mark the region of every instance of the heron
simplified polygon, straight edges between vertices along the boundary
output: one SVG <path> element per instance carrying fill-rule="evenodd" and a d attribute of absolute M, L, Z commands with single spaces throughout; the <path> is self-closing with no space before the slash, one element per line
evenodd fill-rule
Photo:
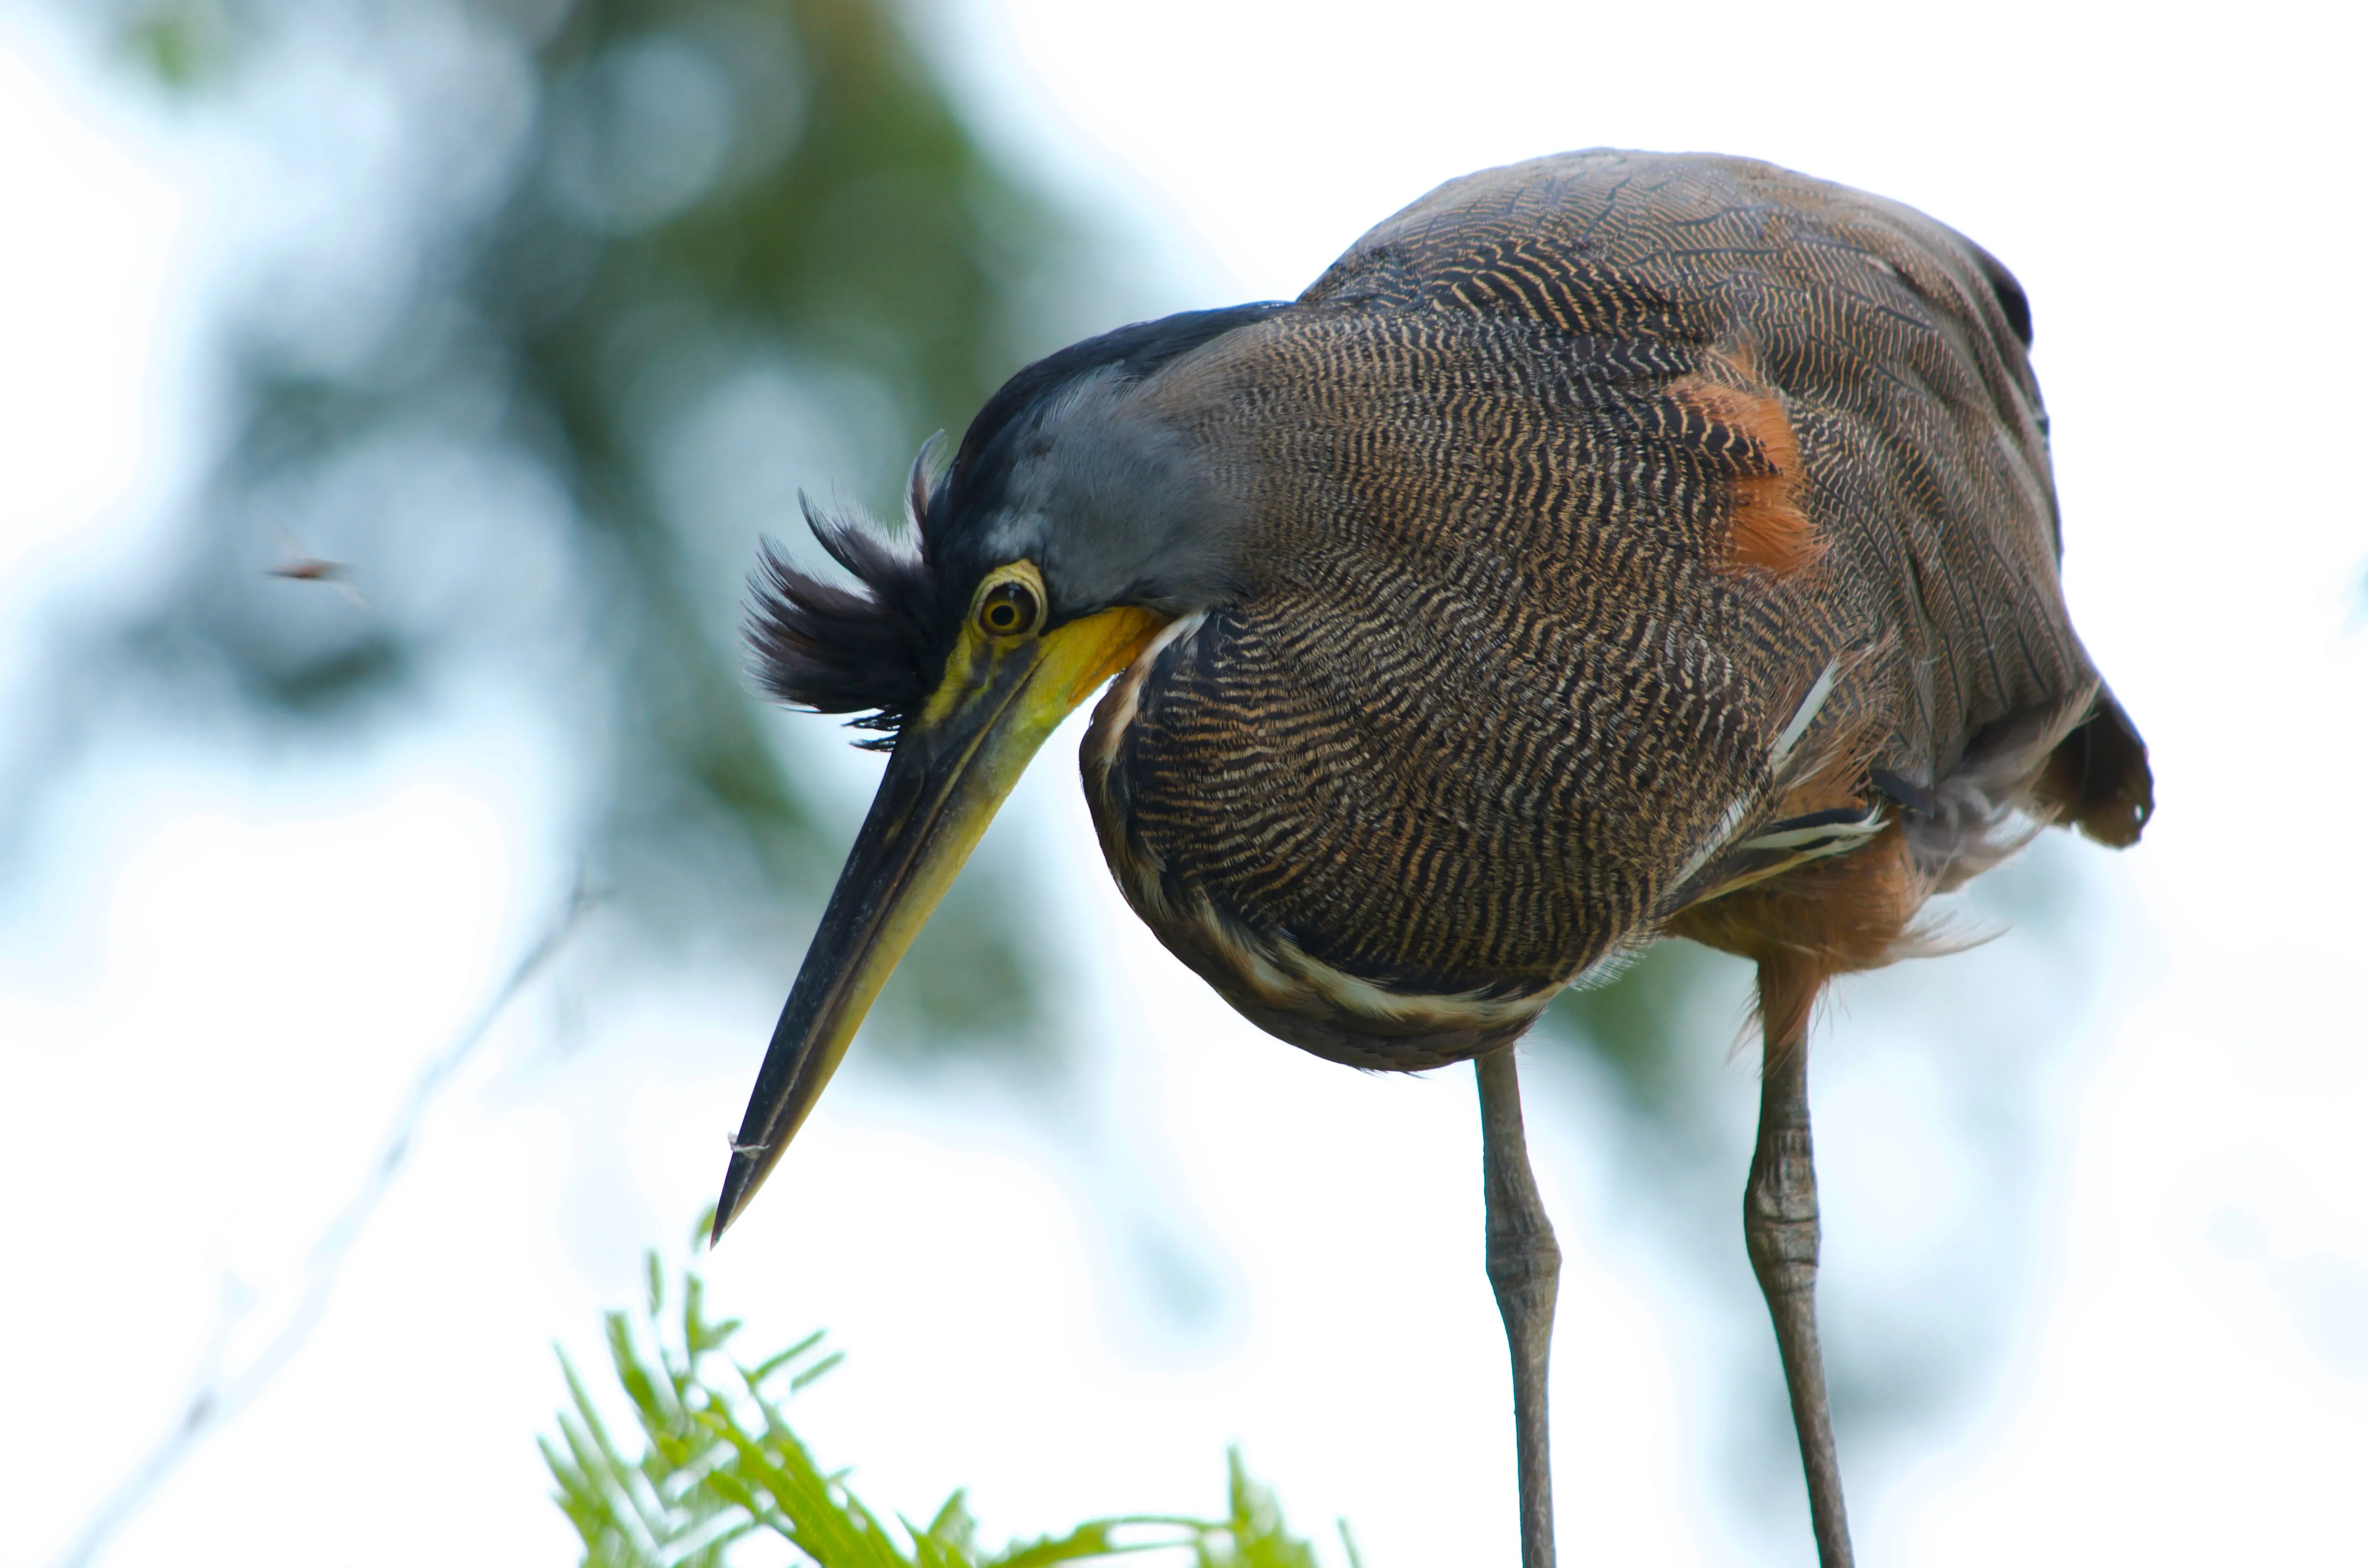
<path fill-rule="evenodd" d="M 1809 1017 L 1828 981 L 1918 951 L 1923 907 L 2056 824 L 2117 848 L 2135 842 L 2154 806 L 2145 744 L 2072 628 L 2059 580 L 2062 541 L 2024 290 L 1987 251 L 1909 207 L 1743 158 L 1592 150 L 1455 178 L 1368 232 L 1297 299 L 1187 312 L 1109 332 L 1025 367 L 984 404 L 942 472 L 929 446 L 912 466 L 904 540 L 806 507 L 806 521 L 852 584 L 811 574 L 766 544 L 749 627 L 759 683 L 793 707 L 857 716 L 888 763 L 764 1057 L 714 1215 L 720 1240 L 809 1116 L 878 992 L 1043 740 L 1099 690 L 1079 765 L 1101 849 L 1123 898 L 1174 955 L 1258 1028 L 1326 1060 L 1399 1073 L 1474 1062 L 1481 1114 L 1486 1269 L 1508 1336 L 1523 1568 L 1554 1562 L 1546 1373 L 1560 1256 L 1527 1157 L 1514 1045 L 1557 993 L 1603 980 L 1655 940 L 1688 937 L 1754 963 L 1761 1091 L 1743 1231 L 1778 1344 L 1823 1568 L 1852 1561 L 1814 1306 L 1820 1230 L 1805 1072 Z"/>

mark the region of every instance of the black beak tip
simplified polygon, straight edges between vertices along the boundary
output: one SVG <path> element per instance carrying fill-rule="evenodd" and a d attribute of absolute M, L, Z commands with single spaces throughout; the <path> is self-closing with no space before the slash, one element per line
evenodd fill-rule
<path fill-rule="evenodd" d="M 746 1153 L 734 1151 L 722 1190 L 715 1206 L 709 1241 L 711 1251 L 718 1244 L 728 1228 L 745 1207 L 753 1190 L 757 1163 Z"/>

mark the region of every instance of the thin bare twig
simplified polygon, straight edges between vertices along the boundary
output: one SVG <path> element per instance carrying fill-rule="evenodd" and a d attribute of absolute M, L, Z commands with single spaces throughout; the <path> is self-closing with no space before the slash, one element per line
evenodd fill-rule
<path fill-rule="evenodd" d="M 354 1245 L 393 1187 L 411 1151 L 415 1137 L 438 1097 L 491 1032 L 494 1024 L 555 957 L 598 899 L 580 881 L 472 1022 L 418 1073 L 374 1161 L 349 1198 L 313 1243 L 302 1266 L 304 1288 L 276 1333 L 245 1366 L 225 1366 L 228 1341 L 245 1303 L 231 1300 L 178 1415 L 120 1488 L 92 1514 L 74 1545 L 60 1560 L 60 1568 L 91 1568 L 115 1534 L 138 1513 L 208 1436 L 241 1411 L 281 1372 L 319 1325 L 337 1278 Z"/>

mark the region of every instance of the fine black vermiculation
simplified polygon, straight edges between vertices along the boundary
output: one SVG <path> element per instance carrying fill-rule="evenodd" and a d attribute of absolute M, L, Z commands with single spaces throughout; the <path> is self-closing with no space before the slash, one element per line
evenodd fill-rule
<path fill-rule="evenodd" d="M 1510 994 L 1565 978 L 1644 936 L 1676 877 L 1731 802 L 1765 784 L 1770 744 L 1821 669 L 1844 662 L 1819 732 L 1875 733 L 1873 764 L 1918 789 L 1943 793 L 1954 778 L 2027 790 L 2066 733 L 2111 704 L 2065 613 L 2044 414 L 2026 355 L 2029 312 L 2011 277 L 1971 243 L 1908 209 L 1742 159 L 1579 153 L 1458 179 L 1369 233 L 1297 302 L 1166 369 L 1148 392 L 1199 439 L 1251 521 L 1245 594 L 1167 653 L 1149 675 L 1095 804 L 1110 851 L 1244 925 L 1395 992 Z M 1730 537 L 1740 483 L 1775 472 L 1783 455 L 1681 389 L 1711 382 L 1775 402 L 1798 449 L 1788 483 L 1825 553 L 1806 570 L 1738 567 Z M 2066 807 L 2110 814 L 2111 780 L 2089 780 Z M 1190 932 L 1161 934 L 1209 974 Z"/>

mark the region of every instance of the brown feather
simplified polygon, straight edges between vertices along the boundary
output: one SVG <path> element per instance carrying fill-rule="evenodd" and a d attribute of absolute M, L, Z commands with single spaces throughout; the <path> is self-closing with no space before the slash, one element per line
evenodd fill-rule
<path fill-rule="evenodd" d="M 1733 483 L 1730 551 L 1736 566 L 1762 570 L 1781 578 L 1793 576 L 1821 560 L 1827 547 L 1798 503 L 1802 463 L 1798 445 L 1781 401 L 1770 391 L 1750 381 L 1748 356 L 1727 362 L 1739 383 L 1698 375 L 1683 377 L 1670 386 L 1669 395 L 1682 406 L 1700 415 L 1713 426 L 1739 435 L 1761 461 L 1765 470 L 1740 474 Z"/>
<path fill-rule="evenodd" d="M 1900 956 L 1900 943 L 1930 892 L 1930 880 L 1917 868 L 1903 832 L 1895 824 L 1862 849 L 1809 863 L 1774 878 L 1691 907 L 1668 924 L 1666 931 L 1764 964 L 1773 959 L 1797 960 L 1823 977 L 1879 968 Z"/>
<path fill-rule="evenodd" d="M 1829 976 L 1812 958 L 1778 950 L 1759 959 L 1757 965 L 1757 993 L 1754 1010 L 1760 1023 L 1763 1040 L 1762 1074 L 1789 1052 L 1804 1049 L 1811 1013 Z"/>
<path fill-rule="evenodd" d="M 2010 277 L 1958 234 L 1905 208 L 1743 159 L 1574 153 L 1454 180 L 1368 233 L 1294 305 L 1230 332 L 1148 378 L 1140 397 L 1194 440 L 1247 518 L 1247 590 L 1132 675 L 1123 723 L 1096 733 L 1087 791 L 1119 881 L 1160 937 L 1264 1026 L 1341 1058 L 1423 1066 L 1505 1038 L 1500 999 L 1534 998 L 1669 931 L 1822 975 L 1875 965 L 1900 952 L 1923 899 L 2009 852 L 2029 822 L 2065 813 L 2109 843 L 2133 838 L 2149 801 L 2142 746 L 2103 687 L 2064 609 L 2044 426 Z M 1720 883 L 1716 849 L 1791 817 L 1866 802 L 1875 769 L 1930 811 L 1900 812 L 1873 842 L 1822 858 L 1759 853 L 1769 880 Z M 1339 995 L 1478 1000 L 1434 1028 Z M 1270 970 L 1286 960 L 1347 978 L 1281 1004 Z M 1787 738 L 1795 710 L 1831 676 L 1805 733 Z M 1697 876 L 1732 892 L 1679 912 Z M 1785 778 L 1772 776 L 1772 751 L 1794 739 Z"/>

